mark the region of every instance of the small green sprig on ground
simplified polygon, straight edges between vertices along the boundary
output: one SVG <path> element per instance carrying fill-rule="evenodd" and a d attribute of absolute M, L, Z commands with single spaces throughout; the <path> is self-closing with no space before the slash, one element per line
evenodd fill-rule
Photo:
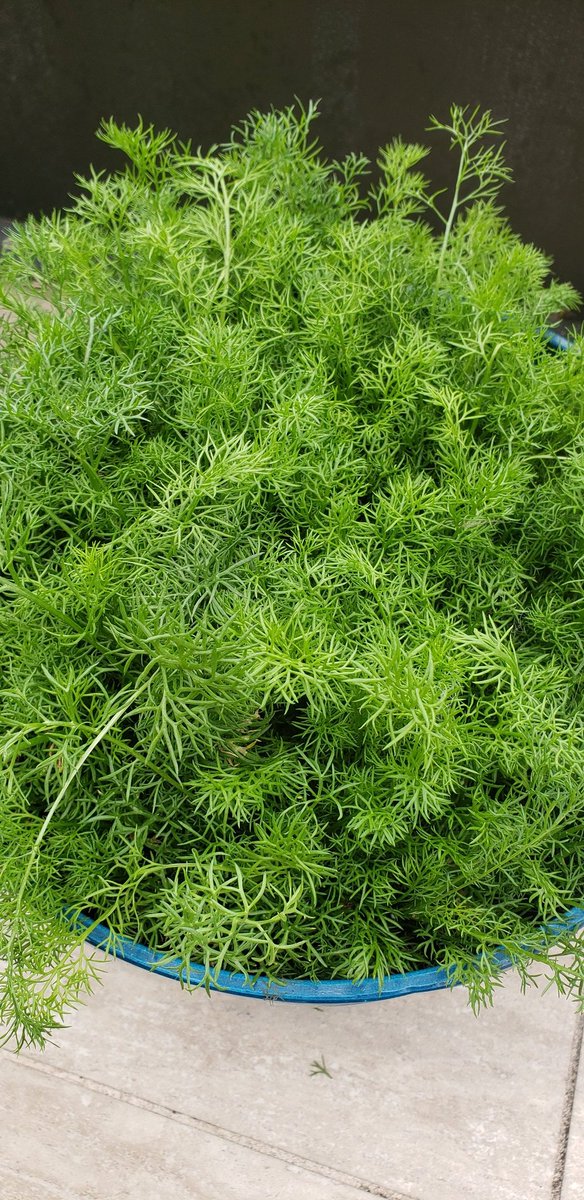
<path fill-rule="evenodd" d="M 121 174 L 90 177 L 69 210 L 19 227 L 0 263 L 2 302 L 13 314 L 1 327 L 0 578 L 0 914 L 0 1017 L 9 1036 L 40 1043 L 91 983 L 95 970 L 64 912 L 84 910 L 120 932 L 189 963 L 275 977 L 374 977 L 440 963 L 467 984 L 473 1004 L 490 999 L 499 976 L 491 952 L 502 945 L 528 979 L 533 961 L 563 989 L 582 991 L 584 952 L 574 933 L 543 936 L 540 927 L 583 899 L 582 573 L 583 363 L 580 341 L 564 356 L 548 352 L 543 331 L 548 313 L 576 305 L 573 289 L 549 280 L 550 260 L 513 234 L 495 202 L 507 174 L 492 117 L 455 108 L 443 126 L 460 163 L 452 197 L 433 193 L 418 168 L 427 151 L 397 141 L 380 152 L 378 182 L 367 192 L 367 161 L 327 162 L 311 138 L 315 107 L 252 115 L 224 147 L 195 153 L 168 134 L 104 123 L 100 136 L 130 159 Z"/>

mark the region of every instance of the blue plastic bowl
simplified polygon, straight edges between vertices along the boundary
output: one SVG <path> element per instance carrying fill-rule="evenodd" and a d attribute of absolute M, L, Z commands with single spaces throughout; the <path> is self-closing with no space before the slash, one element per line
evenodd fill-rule
<path fill-rule="evenodd" d="M 275 983 L 265 977 L 260 977 L 251 982 L 244 974 L 222 971 L 218 974 L 216 984 L 210 984 L 213 990 L 249 997 L 295 1003 L 319 1004 L 344 1004 L 377 1001 L 410 994 L 440 990 L 450 986 L 448 971 L 441 968 L 429 968 L 385 977 L 381 983 L 371 978 L 358 983 L 344 979 L 316 981 L 296 980 Z M 89 929 L 87 939 L 91 944 L 105 949 L 116 957 L 169 978 L 186 980 L 191 986 L 204 982 L 205 971 L 202 966 L 195 965 L 190 967 L 187 980 L 179 959 L 168 960 L 165 956 L 127 938 L 112 934 L 105 925 L 95 925 L 89 917 L 80 914 L 78 922 Z M 545 927 L 545 932 L 554 934 L 584 926 L 584 909 L 572 908 L 563 919 Z M 501 969 L 507 969 L 514 964 L 504 950 L 496 950 L 491 959 Z"/>

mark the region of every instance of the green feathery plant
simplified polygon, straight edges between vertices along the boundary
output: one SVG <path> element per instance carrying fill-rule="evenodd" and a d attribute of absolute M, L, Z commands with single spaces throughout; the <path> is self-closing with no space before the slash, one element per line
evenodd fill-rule
<path fill-rule="evenodd" d="M 453 196 L 432 193 L 418 167 L 427 150 L 396 141 L 381 152 L 379 181 L 365 197 L 366 160 L 326 161 L 311 138 L 315 107 L 252 115 L 225 146 L 195 153 L 168 134 L 104 123 L 100 136 L 130 160 L 117 176 L 91 175 L 69 210 L 15 229 L 0 262 L 1 302 L 9 314 L 1 325 L 0 700 L 0 1017 L 8 1037 L 41 1044 L 98 970 L 67 912 L 82 912 L 187 964 L 204 963 L 208 982 L 221 967 L 274 977 L 376 977 L 438 963 L 467 984 L 473 1004 L 490 999 L 499 976 L 491 952 L 502 945 L 527 980 L 540 968 L 562 989 L 582 991 L 584 950 L 575 933 L 541 933 L 584 895 L 582 683 L 583 356 L 578 338 L 569 354 L 551 354 L 543 337 L 547 315 L 577 303 L 573 289 L 549 280 L 550 261 L 512 233 L 494 201 L 507 176 L 491 115 L 454 108 L 444 130 L 459 158 Z"/>

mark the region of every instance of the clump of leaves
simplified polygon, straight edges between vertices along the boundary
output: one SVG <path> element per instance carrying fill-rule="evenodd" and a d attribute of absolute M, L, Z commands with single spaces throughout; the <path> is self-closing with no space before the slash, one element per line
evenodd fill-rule
<path fill-rule="evenodd" d="M 575 934 L 540 932 L 584 896 L 581 576 L 584 366 L 579 340 L 568 354 L 550 354 L 544 334 L 547 313 L 575 305 L 574 291 L 549 280 L 550 260 L 514 235 L 496 205 L 498 186 L 508 178 L 491 116 L 453 108 L 444 130 L 459 161 L 453 196 L 434 194 L 418 168 L 427 150 L 396 141 L 380 153 L 380 181 L 367 194 L 365 159 L 326 162 L 312 139 L 313 108 L 252 115 L 225 146 L 196 154 L 166 133 L 105 123 L 100 136 L 130 159 L 116 176 L 92 175 L 69 210 L 19 227 L 0 263 L 3 304 L 12 314 L 1 328 L 0 855 L 0 1019 L 17 1041 L 41 1041 L 91 981 L 94 964 L 73 948 L 82 941 L 64 911 L 82 911 L 183 961 L 275 977 L 374 977 L 440 963 L 468 985 L 473 1003 L 490 998 L 499 974 L 491 952 L 502 945 L 527 978 L 535 959 L 561 988 L 582 988 L 584 955 Z"/>

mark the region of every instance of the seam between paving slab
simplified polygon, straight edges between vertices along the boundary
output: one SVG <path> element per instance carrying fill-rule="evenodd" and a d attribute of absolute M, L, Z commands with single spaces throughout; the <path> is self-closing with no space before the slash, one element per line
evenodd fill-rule
<path fill-rule="evenodd" d="M 551 1200 L 561 1200 L 567 1157 L 570 1133 L 578 1075 L 581 1061 L 584 1032 L 584 1014 L 577 1017 L 572 1045 L 566 1083 L 565 1097 L 558 1139 L 558 1145 L 550 1196 Z"/>
<path fill-rule="evenodd" d="M 85 1089 L 140 1109 L 149 1111 L 159 1116 L 260 1154 L 274 1158 L 287 1164 L 372 1196 L 380 1197 L 384 1200 L 417 1200 L 412 1196 L 403 1194 L 279 1147 L 223 1127 L 171 1107 L 146 1099 L 91 1078 L 58 1067 L 52 1064 L 24 1057 L 18 1057 L 8 1050 L 1 1050 L 1 1054 L 8 1057 L 20 1067 L 32 1070 L 47 1076 L 80 1086 Z"/>

